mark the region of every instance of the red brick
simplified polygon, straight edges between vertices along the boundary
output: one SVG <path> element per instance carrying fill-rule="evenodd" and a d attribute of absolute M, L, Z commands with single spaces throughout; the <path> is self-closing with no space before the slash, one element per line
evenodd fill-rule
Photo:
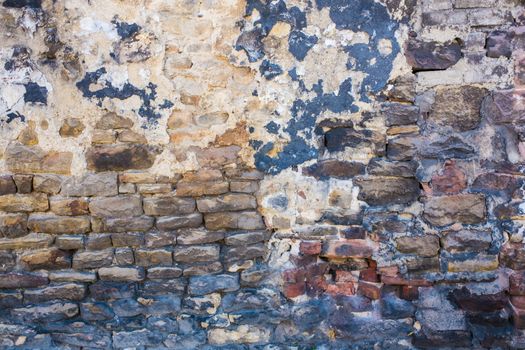
<path fill-rule="evenodd" d="M 466 188 L 467 184 L 467 180 L 465 175 L 456 165 L 454 161 L 449 160 L 445 162 L 443 170 L 438 174 L 434 175 L 432 178 L 432 190 L 434 194 L 456 194 L 462 191 Z"/>
<path fill-rule="evenodd" d="M 525 296 L 511 296 L 510 298 L 510 302 L 517 308 L 521 309 L 525 309 Z"/>
<path fill-rule="evenodd" d="M 294 298 L 304 294 L 305 292 L 305 288 L 306 286 L 304 282 L 300 283 L 285 283 L 283 287 L 283 294 L 288 298 Z"/>
<path fill-rule="evenodd" d="M 359 279 L 354 270 L 354 272 L 350 271 L 338 270 L 336 272 L 336 279 L 335 277 L 336 282 L 358 282 Z"/>
<path fill-rule="evenodd" d="M 400 289 L 400 298 L 407 300 L 417 300 L 419 297 L 419 287 L 415 286 L 401 286 Z"/>
<path fill-rule="evenodd" d="M 338 282 L 334 284 L 329 284 L 326 289 L 326 293 L 327 293 L 333 296 L 340 295 L 354 295 L 355 293 L 355 287 L 353 283 L 351 282 Z"/>
<path fill-rule="evenodd" d="M 305 278 L 305 273 L 304 269 L 290 269 L 283 271 L 282 276 L 284 282 L 287 283 L 291 283 L 304 282 Z"/>
<path fill-rule="evenodd" d="M 514 326 L 519 329 L 525 329 L 525 309 L 518 308 L 511 304 L 512 318 Z"/>
<path fill-rule="evenodd" d="M 430 286 L 433 284 L 432 283 L 426 280 L 420 279 L 406 279 L 398 275 L 399 276 L 391 276 L 381 275 L 381 282 L 382 282 L 386 285 L 390 285 L 411 286 Z"/>
<path fill-rule="evenodd" d="M 300 244 L 300 253 L 306 255 L 317 255 L 321 253 L 321 250 L 322 246 L 320 241 L 302 241 Z"/>
<path fill-rule="evenodd" d="M 354 239 L 356 240 L 335 240 L 324 242 L 323 246 L 323 250 L 321 256 L 329 258 L 337 259 L 356 258 L 370 258 L 372 255 L 376 247 L 374 243 L 364 240 Z"/>
<path fill-rule="evenodd" d="M 383 283 L 378 283 L 362 281 L 359 281 L 358 286 L 358 293 L 372 299 L 376 300 L 380 298 L 383 285 Z"/>
<path fill-rule="evenodd" d="M 360 271 L 359 277 L 361 281 L 362 280 L 370 282 L 379 282 L 379 277 L 375 268 L 370 268 L 365 270 Z"/>
<path fill-rule="evenodd" d="M 514 295 L 521 295 L 519 296 L 525 295 L 525 272 L 515 272 L 509 276 L 509 294 Z"/>

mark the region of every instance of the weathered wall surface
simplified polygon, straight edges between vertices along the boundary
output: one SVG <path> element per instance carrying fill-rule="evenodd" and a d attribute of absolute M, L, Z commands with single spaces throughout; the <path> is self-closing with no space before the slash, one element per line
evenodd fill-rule
<path fill-rule="evenodd" d="M 525 4 L 518 0 L 177 0 L 63 0 L 0 0 L 0 347 L 8 349 L 93 349 L 97 348 L 178 349 L 372 349 L 463 348 L 525 349 L 525 200 Z"/>

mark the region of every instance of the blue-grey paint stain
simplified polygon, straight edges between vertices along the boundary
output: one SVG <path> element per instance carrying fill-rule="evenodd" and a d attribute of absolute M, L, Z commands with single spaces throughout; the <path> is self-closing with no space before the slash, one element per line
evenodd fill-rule
<path fill-rule="evenodd" d="M 263 76 L 268 80 L 270 80 L 277 76 L 282 74 L 283 72 L 282 68 L 277 64 L 273 63 L 268 60 L 263 60 L 261 64 L 259 69 L 262 76 Z"/>
<path fill-rule="evenodd" d="M 275 134 L 277 134 L 281 126 L 273 121 L 272 121 L 265 125 L 266 130 L 270 133 Z"/>
<path fill-rule="evenodd" d="M 25 7 L 32 8 L 41 8 L 41 6 L 42 0 L 6 0 L 2 3 L 3 7 L 12 8 L 21 8 Z"/>
<path fill-rule="evenodd" d="M 328 8 L 330 17 L 338 29 L 347 29 L 366 32 L 370 39 L 369 45 L 357 44 L 347 46 L 343 49 L 348 55 L 347 69 L 360 71 L 366 74 L 358 94 L 361 101 L 370 102 L 370 95 L 378 94 L 386 85 L 393 66 L 393 61 L 400 50 L 394 35 L 399 25 L 396 21 L 391 18 L 385 6 L 373 0 L 316 0 L 317 9 Z M 298 82 L 300 90 L 304 92 L 314 92 L 317 96 L 309 100 L 297 99 L 292 105 L 290 111 L 292 117 L 283 131 L 289 134 L 290 140 L 275 157 L 270 157 L 266 154 L 275 147 L 272 141 L 262 145 L 257 143 L 255 162 L 257 168 L 270 174 L 276 174 L 286 169 L 318 157 L 321 142 L 310 142 L 322 128 L 316 128 L 318 116 L 327 110 L 337 113 L 359 111 L 352 96 L 352 80 L 347 78 L 339 87 L 338 93 L 324 93 L 322 79 L 310 89 L 306 89 L 304 82 L 298 75 L 295 68 L 291 68 L 288 73 L 292 80 Z M 266 4 L 260 0 L 249 0 L 246 12 L 250 16 L 255 8 L 260 14 L 260 19 L 255 23 L 259 36 L 257 40 L 262 40 L 279 20 L 290 23 L 292 29 L 289 39 L 289 50 L 298 61 L 303 60 L 311 47 L 317 43 L 318 37 L 305 35 L 301 30 L 307 26 L 305 13 L 297 8 L 288 9 L 283 0 Z M 392 51 L 389 55 L 382 56 L 377 47 L 382 38 L 391 41 Z M 264 56 L 263 45 L 251 41 L 251 46 L 259 49 L 257 57 L 251 56 L 249 61 L 255 61 Z"/>
<path fill-rule="evenodd" d="M 310 36 L 300 31 L 291 31 L 288 41 L 289 47 L 289 51 L 296 59 L 300 61 L 304 60 L 309 50 L 318 42 L 318 38 L 314 35 Z"/>
<path fill-rule="evenodd" d="M 48 92 L 46 87 L 38 85 L 37 83 L 30 82 L 24 85 L 26 91 L 24 95 L 24 103 L 39 103 L 47 105 L 47 100 Z"/>
<path fill-rule="evenodd" d="M 286 210 L 288 207 L 288 198 L 284 195 L 277 195 L 279 196 L 271 197 L 268 202 L 270 206 L 271 206 L 275 209 L 282 210 Z"/>
<path fill-rule="evenodd" d="M 129 83 L 125 83 L 122 88 L 116 88 L 109 82 L 105 82 L 105 86 L 92 92 L 89 87 L 93 84 L 97 84 L 101 76 L 107 72 L 105 68 L 103 67 L 93 72 L 87 72 L 84 78 L 76 84 L 77 88 L 82 92 L 84 97 L 98 99 L 98 105 L 101 106 L 104 98 L 125 100 L 133 96 L 136 96 L 140 98 L 143 103 L 137 112 L 141 117 L 145 118 L 147 122 L 155 124 L 161 117 L 161 115 L 153 105 L 152 102 L 154 102 L 157 96 L 157 86 L 150 82 L 145 89 L 140 89 Z M 173 105 L 172 101 L 164 100 L 162 104 L 158 107 L 162 109 L 171 108 Z"/>
<path fill-rule="evenodd" d="M 120 36 L 122 40 L 130 38 L 134 36 L 139 32 L 141 28 L 138 24 L 134 23 L 130 23 L 122 22 L 115 20 L 111 21 L 115 26 L 117 30 L 118 35 Z"/>
<path fill-rule="evenodd" d="M 11 112 L 7 114 L 7 119 L 4 121 L 9 124 L 10 123 L 17 119 L 18 119 L 22 122 L 25 122 L 26 119 L 24 115 L 20 114 L 21 113 L 14 111 L 16 112 Z"/>

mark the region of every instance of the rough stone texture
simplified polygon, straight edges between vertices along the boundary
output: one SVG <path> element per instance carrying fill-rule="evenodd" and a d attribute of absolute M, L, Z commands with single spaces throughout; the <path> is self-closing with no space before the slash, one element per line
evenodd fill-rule
<path fill-rule="evenodd" d="M 365 0 L 91 1 L 0 0 L 0 317 L 0 348 L 11 349 L 453 349 L 524 349 L 525 309 L 524 183 L 525 145 L 525 4 L 515 0 Z"/>

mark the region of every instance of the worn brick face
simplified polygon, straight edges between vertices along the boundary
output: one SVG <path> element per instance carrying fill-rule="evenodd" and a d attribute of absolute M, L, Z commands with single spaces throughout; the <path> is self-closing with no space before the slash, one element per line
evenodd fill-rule
<path fill-rule="evenodd" d="M 520 329 L 525 329 L 525 183 L 525 2 L 512 0 L 374 0 L 82 1 L 0 0 L 0 347 L 12 349 L 208 349 L 355 348 L 512 349 L 525 347 Z"/>

